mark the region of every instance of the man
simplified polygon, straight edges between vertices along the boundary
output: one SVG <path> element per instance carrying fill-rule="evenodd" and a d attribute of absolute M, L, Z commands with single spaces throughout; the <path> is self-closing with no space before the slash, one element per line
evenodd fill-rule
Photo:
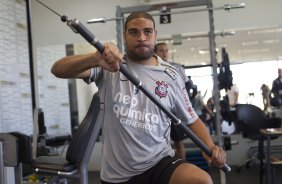
<path fill-rule="evenodd" d="M 281 107 L 282 105 L 282 70 L 280 67 L 278 70 L 278 77 L 273 81 L 272 86 L 271 93 L 272 93 L 274 98 L 272 100 L 272 105 L 277 107 Z"/>
<path fill-rule="evenodd" d="M 124 34 L 126 53 L 122 61 L 122 56 L 116 47 L 110 44 L 105 44 L 105 49 L 102 55 L 98 52 L 84 55 L 72 56 L 63 58 L 54 64 L 51 71 L 55 76 L 63 78 L 68 78 L 72 77 L 81 78 L 88 82 L 95 81 L 98 87 L 101 99 L 104 104 L 102 113 L 103 117 L 103 140 L 101 172 L 101 179 L 103 184 L 115 183 L 132 184 L 163 184 L 202 183 L 211 184 L 212 180 L 206 172 L 195 166 L 175 157 L 174 152 L 170 144 L 170 119 L 148 98 L 119 72 L 119 65 L 121 61 L 127 65 L 128 70 L 143 81 L 145 86 L 149 91 L 154 92 L 155 97 L 187 124 L 190 128 L 208 147 L 212 153 L 212 157 L 210 158 L 203 154 L 209 163 L 219 167 L 223 167 L 226 160 L 226 156 L 224 151 L 213 143 L 204 125 L 194 112 L 188 99 L 186 90 L 179 90 L 185 88 L 184 84 L 175 69 L 153 54 L 157 34 L 154 21 L 151 15 L 144 12 L 136 12 L 128 16 L 125 22 Z"/>
<path fill-rule="evenodd" d="M 185 160 L 186 155 L 185 146 L 183 142 L 184 139 L 187 138 L 186 133 L 176 125 L 172 124 L 171 129 L 171 138 L 174 142 L 175 150 L 175 154 L 177 157 L 182 159 Z M 168 59 L 168 47 L 166 43 L 157 43 L 155 46 L 154 50 L 155 54 L 162 58 L 163 61 L 169 62 Z M 170 61 L 170 64 L 174 65 L 176 69 L 178 69 L 179 74 L 180 74 L 182 79 L 184 83 L 188 82 L 189 80 L 185 73 L 184 69 L 181 65 L 172 63 Z"/>
<path fill-rule="evenodd" d="M 230 118 L 229 121 L 229 123 L 233 122 L 235 127 L 235 133 L 240 133 L 241 131 L 240 122 L 238 120 L 237 116 L 236 105 L 238 104 L 239 90 L 239 89 L 236 84 L 233 84 L 230 89 L 227 89 L 226 94 L 228 98 Z"/>
<path fill-rule="evenodd" d="M 238 103 L 239 91 L 239 90 L 236 84 L 233 84 L 230 89 L 227 89 L 227 93 L 226 91 L 228 97 L 230 108 L 235 108 Z"/>
<path fill-rule="evenodd" d="M 266 115 L 269 115 L 270 101 L 270 96 L 271 92 L 268 86 L 269 85 L 263 84 L 262 85 L 260 89 L 262 94 L 262 96 L 264 108 L 263 110 Z"/>

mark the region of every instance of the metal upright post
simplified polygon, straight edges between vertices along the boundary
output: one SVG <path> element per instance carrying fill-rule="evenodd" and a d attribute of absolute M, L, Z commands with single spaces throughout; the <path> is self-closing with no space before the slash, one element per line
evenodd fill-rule
<path fill-rule="evenodd" d="M 213 11 L 213 7 L 212 0 L 208 0 L 207 9 L 208 7 L 209 17 L 209 24 L 210 26 L 209 35 L 210 55 L 213 72 L 213 95 L 215 103 L 216 113 L 216 126 L 218 142 L 218 146 L 223 147 L 222 131 L 221 124 L 221 116 L 220 111 L 219 98 L 220 94 L 218 84 L 217 65 L 216 50 L 215 41 L 214 24 Z M 221 184 L 225 184 L 226 182 L 225 173 L 220 171 L 220 174 Z"/>
<path fill-rule="evenodd" d="M 218 137 L 219 137 L 218 142 L 219 146 L 223 146 L 223 142 L 221 138 L 220 139 L 221 135 L 222 132 L 220 120 L 221 120 L 220 110 L 219 101 L 219 89 L 218 84 L 217 65 L 216 51 L 215 48 L 216 48 L 215 43 L 214 23 L 213 13 L 212 6 L 213 8 L 212 1 L 213 0 L 209 0 L 208 6 L 209 18 L 209 23 L 210 27 L 209 34 L 210 55 L 211 62 L 212 66 L 213 74 L 213 95 L 215 103 L 216 113 L 216 121 Z"/>
<path fill-rule="evenodd" d="M 124 18 L 121 18 L 124 16 L 122 12 L 121 11 L 121 7 L 119 6 L 117 6 L 116 11 L 116 17 L 119 17 L 119 19 L 116 19 L 116 29 L 117 33 L 116 34 L 118 47 L 120 51 L 120 52 L 124 53 L 124 45 L 123 34 L 123 30 Z"/>
<path fill-rule="evenodd" d="M 3 143 L 1 139 L 0 142 L 0 184 L 4 184 L 4 162 L 3 155 L 4 157 L 3 152 Z"/>

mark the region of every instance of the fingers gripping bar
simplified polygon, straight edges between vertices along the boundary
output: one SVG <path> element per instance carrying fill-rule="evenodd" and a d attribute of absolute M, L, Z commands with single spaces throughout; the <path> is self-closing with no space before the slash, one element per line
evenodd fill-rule
<path fill-rule="evenodd" d="M 176 124 L 182 127 L 187 133 L 190 139 L 204 152 L 209 156 L 211 157 L 212 155 L 211 150 L 204 144 L 202 140 L 201 140 L 185 125 L 172 113 L 155 98 L 142 84 L 140 80 L 130 73 L 128 71 L 125 65 L 121 63 L 120 68 L 120 72 L 139 89 L 150 99 L 172 120 Z M 82 24 L 81 24 L 78 20 L 75 19 L 67 21 L 67 25 L 71 27 L 74 31 L 78 33 L 83 37 L 101 53 L 103 53 L 104 49 L 104 45 L 96 39 L 94 35 Z M 225 164 L 223 168 L 221 168 L 224 172 L 228 172 L 232 170 L 231 169 L 225 162 Z"/>

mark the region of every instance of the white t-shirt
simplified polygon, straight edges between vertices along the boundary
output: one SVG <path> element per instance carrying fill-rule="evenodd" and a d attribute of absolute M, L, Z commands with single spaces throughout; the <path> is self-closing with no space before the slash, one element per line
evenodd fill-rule
<path fill-rule="evenodd" d="M 227 94 L 229 102 L 229 105 L 236 105 L 238 102 L 239 89 L 238 89 L 237 85 L 234 84 L 230 89 L 230 91 L 228 88 L 227 93 Z"/>

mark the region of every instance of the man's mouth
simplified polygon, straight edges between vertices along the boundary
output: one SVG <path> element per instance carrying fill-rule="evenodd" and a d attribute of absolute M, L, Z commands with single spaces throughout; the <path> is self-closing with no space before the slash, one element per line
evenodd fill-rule
<path fill-rule="evenodd" d="M 142 48 L 146 47 L 147 49 L 148 46 L 144 44 L 140 44 L 135 46 L 137 47 L 135 48 Z"/>

